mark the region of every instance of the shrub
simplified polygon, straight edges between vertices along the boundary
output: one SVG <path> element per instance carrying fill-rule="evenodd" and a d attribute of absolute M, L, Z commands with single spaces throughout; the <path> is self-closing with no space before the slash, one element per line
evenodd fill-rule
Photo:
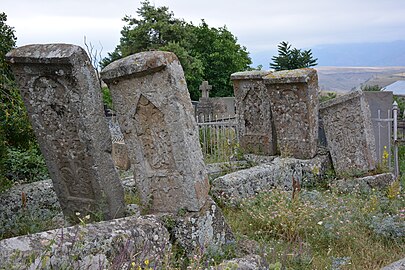
<path fill-rule="evenodd" d="M 6 173 L 6 177 L 11 181 L 15 183 L 28 183 L 43 180 L 48 178 L 48 171 L 46 166 L 45 161 L 41 153 L 36 145 L 31 145 L 27 150 L 11 147 L 7 149 L 9 158 L 5 160 L 5 164 L 7 169 Z"/>

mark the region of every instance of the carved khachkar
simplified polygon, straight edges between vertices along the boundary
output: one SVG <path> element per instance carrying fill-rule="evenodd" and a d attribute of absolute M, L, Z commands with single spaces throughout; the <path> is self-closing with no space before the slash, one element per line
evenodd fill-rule
<path fill-rule="evenodd" d="M 86 52 L 78 46 L 63 44 L 49 44 L 45 45 L 28 45 L 13 50 L 7 54 L 7 59 L 10 63 L 17 81 L 35 133 L 50 173 L 56 193 L 65 216 L 72 218 L 78 211 L 82 214 L 103 215 L 104 219 L 110 219 L 123 216 L 125 208 L 123 190 L 111 158 L 111 137 L 104 116 L 100 93 L 100 87 Z"/>
<path fill-rule="evenodd" d="M 109 86 L 117 115 L 134 169 L 134 176 L 142 203 L 143 209 L 150 212 L 176 212 L 182 209 L 190 211 L 198 211 L 202 208 L 208 197 L 209 185 L 199 141 L 197 126 L 193 116 L 193 109 L 182 68 L 177 58 L 173 53 L 156 51 L 135 54 L 112 63 L 102 71 L 102 78 Z"/>
<path fill-rule="evenodd" d="M 265 71 L 249 71 L 247 72 L 238 72 L 231 75 L 231 79 L 234 85 L 234 91 L 236 102 L 236 112 L 238 120 L 238 124 L 241 147 L 245 153 L 249 153 L 265 155 L 276 155 L 276 137 L 272 115 L 270 101 L 267 91 L 262 78 L 270 73 Z"/>
<path fill-rule="evenodd" d="M 316 70 L 307 68 L 306 69 L 288 70 L 271 73 L 263 78 L 270 98 L 272 114 L 276 132 L 278 148 L 282 156 L 287 156 L 302 159 L 312 159 L 316 154 L 317 150 L 318 128 L 318 80 Z"/>
<path fill-rule="evenodd" d="M 362 91 L 356 91 L 320 104 L 320 114 L 323 121 L 327 143 L 331 156 L 335 172 L 340 176 L 344 176 L 357 175 L 364 172 L 375 169 L 376 161 L 375 140 L 372 126 L 370 108 Z"/>

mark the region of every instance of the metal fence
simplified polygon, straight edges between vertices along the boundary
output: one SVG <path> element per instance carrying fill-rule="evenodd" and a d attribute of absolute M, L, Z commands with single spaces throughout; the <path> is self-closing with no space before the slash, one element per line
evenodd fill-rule
<path fill-rule="evenodd" d="M 197 122 L 199 130 L 200 143 L 204 158 L 206 163 L 228 162 L 235 158 L 237 158 L 240 153 L 239 144 L 239 139 L 236 118 L 218 119 L 207 118 L 207 119 L 197 117 Z"/>
<path fill-rule="evenodd" d="M 396 102 L 394 102 L 392 109 L 387 112 L 387 118 L 382 118 L 380 109 L 378 112 L 378 117 L 373 119 L 374 125 L 377 129 L 375 133 L 376 141 L 376 150 L 379 163 L 383 165 L 388 165 L 389 169 L 393 171 L 396 176 L 400 175 L 399 174 L 398 145 L 401 141 L 405 139 L 404 135 L 405 129 L 405 121 L 398 121 L 398 107 Z"/>

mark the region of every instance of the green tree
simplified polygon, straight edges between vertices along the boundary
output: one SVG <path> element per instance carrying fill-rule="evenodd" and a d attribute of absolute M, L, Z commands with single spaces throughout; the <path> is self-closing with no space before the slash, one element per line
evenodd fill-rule
<path fill-rule="evenodd" d="M 275 69 L 276 71 L 283 70 L 289 70 L 303 68 L 311 67 L 317 65 L 317 58 L 313 58 L 311 50 L 307 50 L 301 51 L 301 49 L 292 48 L 288 42 L 282 41 L 278 46 L 278 55 L 272 57 L 272 63 L 270 63 L 270 67 Z"/>
<path fill-rule="evenodd" d="M 383 88 L 378 85 L 362 85 L 361 88 L 362 91 L 381 91 L 381 89 Z"/>
<path fill-rule="evenodd" d="M 125 16 L 123 20 L 127 23 L 121 32 L 122 36 L 119 44 L 114 51 L 101 61 L 101 65 L 104 67 L 113 61 L 126 56 L 143 51 L 152 50 L 164 50 L 174 52 L 178 57 L 183 67 L 191 98 L 195 100 L 200 97 L 199 85 L 204 80 L 208 80 L 213 87 L 212 96 L 225 96 L 234 94 L 230 79 L 231 73 L 248 69 L 251 62 L 245 47 L 239 45 L 236 38 L 228 31 L 226 27 L 216 28 L 209 27 L 203 19 L 199 27 L 180 19 L 175 18 L 173 12 L 169 11 L 169 7 L 155 7 L 145 0 L 137 11 L 138 18 L 134 18 L 130 16 Z"/>
<path fill-rule="evenodd" d="M 42 162 L 43 159 L 38 150 L 38 146 L 30 124 L 28 118 L 27 114 L 18 89 L 15 82 L 14 77 L 9 66 L 5 60 L 5 54 L 15 47 L 16 43 L 16 39 L 13 28 L 6 24 L 8 16 L 4 13 L 0 13 L 0 191 L 10 184 L 16 179 L 7 179 L 5 175 L 18 175 L 10 170 L 10 162 L 21 162 L 20 166 L 25 166 L 24 161 L 30 158 L 36 158 Z M 13 153 L 17 152 L 22 153 L 20 161 Z M 45 175 L 46 169 L 43 164 Z M 28 154 L 24 158 L 24 153 Z M 28 181 L 33 180 L 28 178 Z M 19 170 L 20 167 L 15 169 Z"/>

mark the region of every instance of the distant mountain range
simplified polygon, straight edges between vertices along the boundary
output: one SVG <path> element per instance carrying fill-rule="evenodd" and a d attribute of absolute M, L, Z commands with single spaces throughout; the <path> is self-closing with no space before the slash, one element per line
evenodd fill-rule
<path fill-rule="evenodd" d="M 314 57 L 318 59 L 318 66 L 327 66 L 364 67 L 400 66 L 405 66 L 405 40 L 401 40 L 397 41 L 391 42 L 367 43 L 341 44 L 320 45 L 311 48 Z M 272 56 L 277 54 L 276 47 L 275 50 L 271 51 L 255 53 L 251 53 L 254 67 L 262 63 L 264 69 L 268 69 Z"/>
<path fill-rule="evenodd" d="M 343 92 L 349 91 L 354 88 L 358 88 L 362 85 L 377 85 L 384 87 L 398 80 L 405 80 L 405 40 L 400 41 L 373 43 L 341 44 L 322 45 L 311 48 L 314 57 L 318 59 L 318 65 L 315 67 L 318 71 L 319 83 L 320 89 L 325 90 Z M 251 56 L 255 66 L 262 64 L 264 69 L 269 69 L 269 64 L 272 56 L 277 54 L 276 50 L 267 52 L 252 53 Z"/>

